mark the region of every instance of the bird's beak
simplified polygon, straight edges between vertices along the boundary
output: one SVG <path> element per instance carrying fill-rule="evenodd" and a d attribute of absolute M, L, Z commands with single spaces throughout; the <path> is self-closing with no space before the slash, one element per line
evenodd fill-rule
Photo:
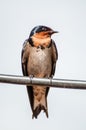
<path fill-rule="evenodd" d="M 51 30 L 50 33 L 51 35 L 55 33 L 60 33 L 57 31 Z"/>

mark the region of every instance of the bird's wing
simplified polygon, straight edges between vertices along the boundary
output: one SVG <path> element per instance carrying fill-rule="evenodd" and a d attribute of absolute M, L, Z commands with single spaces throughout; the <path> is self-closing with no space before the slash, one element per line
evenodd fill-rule
<path fill-rule="evenodd" d="M 22 71 L 24 76 L 28 76 L 27 69 L 27 63 L 28 61 L 30 48 L 28 40 L 25 40 L 24 44 L 23 45 L 22 54 L 21 52 L 21 57 Z"/>
<path fill-rule="evenodd" d="M 56 45 L 53 39 L 52 41 L 52 70 L 51 75 L 53 76 L 55 72 L 56 64 L 57 59 L 58 61 L 58 53 Z"/>
<path fill-rule="evenodd" d="M 55 72 L 56 66 L 56 62 L 58 58 L 58 53 L 54 40 L 51 41 L 52 54 L 52 65 L 51 76 L 50 74 L 51 78 L 53 78 Z M 47 96 L 49 91 L 49 87 L 47 87 L 46 92 L 46 96 Z"/>
<path fill-rule="evenodd" d="M 22 71 L 24 76 L 29 76 L 28 72 L 27 71 L 27 63 L 29 59 L 29 54 L 31 45 L 29 44 L 28 40 L 26 40 L 23 45 L 22 54 L 21 52 L 21 57 Z M 32 101 L 33 97 L 33 93 L 32 86 L 27 86 L 28 97 L 29 97 L 31 108 L 33 108 L 33 99 Z"/>

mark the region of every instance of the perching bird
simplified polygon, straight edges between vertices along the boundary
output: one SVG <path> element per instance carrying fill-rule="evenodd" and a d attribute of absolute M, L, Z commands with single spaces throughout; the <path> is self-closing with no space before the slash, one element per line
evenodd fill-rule
<path fill-rule="evenodd" d="M 58 54 L 57 49 L 55 43 L 51 38 L 51 35 L 55 33 L 57 33 L 57 31 L 55 31 L 48 27 L 44 26 L 37 26 L 33 28 L 28 39 L 26 40 L 25 41 L 23 45 L 21 61 L 22 61 L 22 67 L 23 75 L 26 76 L 31 76 L 39 78 L 52 78 L 55 72 L 56 62 L 58 58 Z M 47 117 L 48 117 L 48 113 L 47 98 L 48 93 L 49 89 L 49 87 L 41 87 L 40 85 L 36 86 L 35 85 L 33 86 L 27 86 L 27 90 L 29 98 L 32 111 L 33 115 L 32 114 L 32 118 L 37 118 L 42 109 L 45 112 Z"/>

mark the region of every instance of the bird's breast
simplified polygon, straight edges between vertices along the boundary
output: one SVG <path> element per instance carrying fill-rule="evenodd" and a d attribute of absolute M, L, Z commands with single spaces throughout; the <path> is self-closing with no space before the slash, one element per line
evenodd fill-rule
<path fill-rule="evenodd" d="M 51 48 L 47 48 L 43 49 L 34 47 L 32 47 L 30 51 L 28 63 L 28 73 L 32 75 L 36 75 L 34 76 L 39 75 L 41 75 L 38 77 L 47 77 L 45 76 L 49 74 L 50 76 L 52 66 L 51 53 Z"/>

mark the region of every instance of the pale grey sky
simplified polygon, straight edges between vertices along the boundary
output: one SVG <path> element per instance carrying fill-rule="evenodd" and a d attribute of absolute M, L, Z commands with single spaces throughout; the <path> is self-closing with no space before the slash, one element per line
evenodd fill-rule
<path fill-rule="evenodd" d="M 0 0 L 0 73 L 3 74 L 22 75 L 21 64 L 21 53 L 22 45 L 25 39 L 27 39 L 32 28 L 37 25 L 45 25 L 50 27 L 55 30 L 59 31 L 59 33 L 52 36 L 56 43 L 58 49 L 59 57 L 56 68 L 55 78 L 79 79 L 86 80 L 86 63 L 85 59 L 86 53 L 86 0 L 42 0 L 44 1 L 39 0 L 33 1 L 35 0 L 14 0 L 16 1 L 8 0 Z M 49 119 L 47 119 L 45 115 L 42 111 L 37 120 L 31 120 L 32 115 L 26 90 L 27 89 L 23 86 L 4 84 L 0 84 L 0 130 L 30 130 L 28 129 L 35 130 L 39 129 L 44 130 L 50 130 L 54 129 L 59 130 L 86 130 L 86 90 L 80 90 L 58 89 L 54 88 L 50 90 L 48 97 Z"/>

